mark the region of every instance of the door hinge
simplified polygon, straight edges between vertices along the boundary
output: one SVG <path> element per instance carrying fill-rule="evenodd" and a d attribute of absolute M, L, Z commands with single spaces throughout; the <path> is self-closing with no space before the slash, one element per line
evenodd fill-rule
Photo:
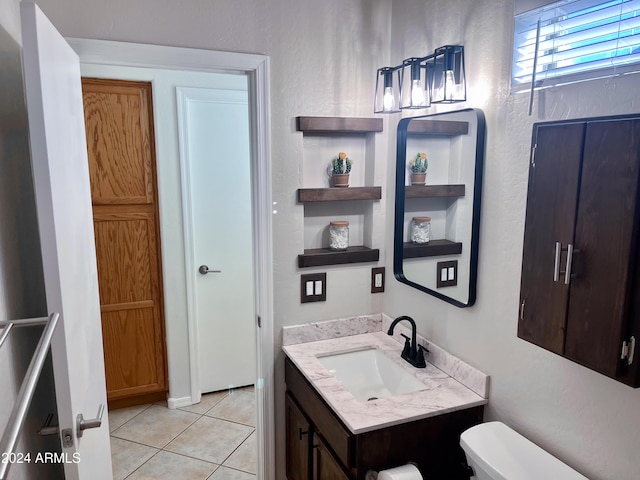
<path fill-rule="evenodd" d="M 524 321 L 524 314 L 525 304 L 525 300 L 523 300 L 520 307 L 520 320 L 523 321 Z"/>
<path fill-rule="evenodd" d="M 626 360 L 627 365 L 632 365 L 635 351 L 635 337 L 631 335 L 629 341 L 623 341 L 621 355 L 621 360 Z"/>
<path fill-rule="evenodd" d="M 258 328 L 261 328 L 262 326 L 261 317 L 259 314 L 257 317 L 257 322 Z"/>
<path fill-rule="evenodd" d="M 531 167 L 534 168 L 535 168 L 535 159 L 537 147 L 537 143 L 534 145 L 532 149 L 531 160 Z"/>

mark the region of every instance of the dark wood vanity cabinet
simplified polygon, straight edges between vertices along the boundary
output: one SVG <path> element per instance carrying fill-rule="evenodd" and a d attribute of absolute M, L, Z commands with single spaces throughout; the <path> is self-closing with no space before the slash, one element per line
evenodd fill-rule
<path fill-rule="evenodd" d="M 349 480 L 350 478 L 343 470 L 338 461 L 331 452 L 330 448 L 325 443 L 320 435 L 314 435 L 313 456 L 313 463 L 312 480 Z"/>
<path fill-rule="evenodd" d="M 287 392 L 285 401 L 286 433 L 286 474 L 288 480 L 309 480 L 311 473 L 311 467 L 310 458 L 312 443 L 311 437 L 313 436 L 310 423 L 298 407 L 295 402 Z"/>
<path fill-rule="evenodd" d="M 639 187 L 640 165 L 640 115 L 555 122 L 547 122 L 534 125 L 525 227 L 518 336 L 599 372 L 635 387 L 639 386 L 639 371 L 633 357 L 634 343 L 640 333 L 640 271 L 637 252 L 640 220 Z"/>
<path fill-rule="evenodd" d="M 378 471 L 412 462 L 416 463 L 425 477 L 431 480 L 469 480 L 469 475 L 466 468 L 464 453 L 459 445 L 460 434 L 468 428 L 481 422 L 483 414 L 483 405 L 359 434 L 352 434 L 334 413 L 291 361 L 285 360 L 285 378 L 287 387 L 286 402 L 286 472 L 288 480 L 364 480 L 368 470 Z"/>

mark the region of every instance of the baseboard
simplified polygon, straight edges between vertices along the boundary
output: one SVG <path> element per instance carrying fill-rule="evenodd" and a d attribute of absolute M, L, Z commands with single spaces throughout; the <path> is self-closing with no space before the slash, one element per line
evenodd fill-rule
<path fill-rule="evenodd" d="M 167 405 L 169 409 L 175 409 L 181 407 L 189 406 L 193 404 L 192 400 L 190 396 L 186 396 L 188 397 L 173 398 L 169 397 L 167 400 Z"/>
<path fill-rule="evenodd" d="M 162 391 L 120 398 L 114 399 L 108 399 L 108 409 L 113 410 L 152 403 L 162 401 L 166 399 L 166 391 L 162 390 Z"/>

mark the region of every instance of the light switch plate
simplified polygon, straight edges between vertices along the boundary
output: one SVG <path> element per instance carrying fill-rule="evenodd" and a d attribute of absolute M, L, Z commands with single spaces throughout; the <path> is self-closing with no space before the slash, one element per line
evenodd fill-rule
<path fill-rule="evenodd" d="M 371 273 L 371 293 L 379 293 L 384 292 L 385 278 L 385 267 L 373 267 Z"/>
<path fill-rule="evenodd" d="M 458 277 L 458 263 L 456 259 L 455 261 L 451 261 L 437 262 L 437 267 L 436 271 L 437 277 L 437 288 L 440 288 L 452 286 L 456 286 Z"/>
<path fill-rule="evenodd" d="M 301 303 L 305 303 L 322 301 L 326 301 L 326 272 L 321 273 L 307 274 L 301 274 Z"/>

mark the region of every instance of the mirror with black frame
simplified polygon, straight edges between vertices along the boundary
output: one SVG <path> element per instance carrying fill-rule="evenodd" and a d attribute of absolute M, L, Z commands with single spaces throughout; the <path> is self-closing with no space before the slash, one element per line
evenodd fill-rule
<path fill-rule="evenodd" d="M 465 109 L 458 111 L 401 119 L 398 126 L 397 141 L 394 242 L 394 275 L 401 282 L 423 291 L 458 307 L 468 307 L 474 305 L 476 294 L 480 211 L 485 138 L 485 115 L 480 109 Z M 414 175 L 425 169 L 426 160 L 426 180 Z"/>

